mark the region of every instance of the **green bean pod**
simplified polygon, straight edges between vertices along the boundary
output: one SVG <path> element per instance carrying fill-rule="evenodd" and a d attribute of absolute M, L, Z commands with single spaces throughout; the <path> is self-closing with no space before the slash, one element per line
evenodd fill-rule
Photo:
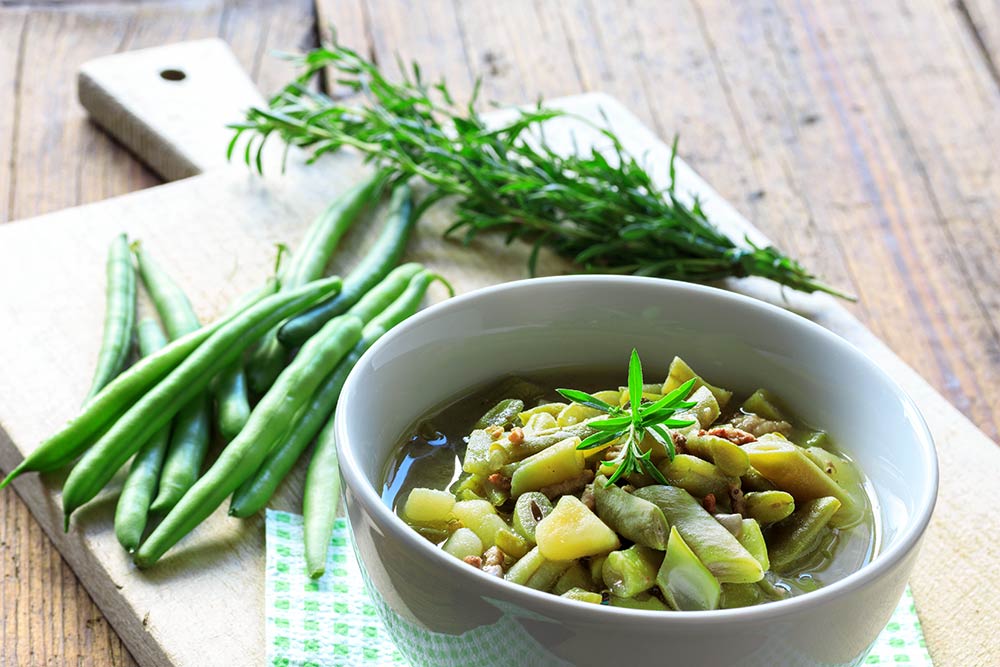
<path fill-rule="evenodd" d="M 246 374 L 242 360 L 238 360 L 218 375 L 214 381 L 212 391 L 216 401 L 216 426 L 218 431 L 227 442 L 231 441 L 245 425 L 251 412 Z M 271 279 L 262 286 L 245 295 L 233 304 L 230 312 L 240 312 L 261 298 L 274 293 L 277 287 L 277 280 Z"/>
<path fill-rule="evenodd" d="M 117 503 L 114 521 L 115 534 L 120 544 L 131 554 L 138 546 L 147 523 L 150 504 L 157 489 L 161 468 L 169 441 L 170 429 L 167 425 L 155 433 L 134 458 Z M 140 353 L 146 357 L 167 345 L 167 339 L 158 322 L 153 318 L 146 318 L 139 322 L 137 329 Z"/>
<path fill-rule="evenodd" d="M 272 447 L 284 436 L 294 417 L 306 404 L 324 378 L 330 373 L 361 337 L 362 323 L 351 315 L 336 321 L 332 321 L 303 347 L 296 359 L 281 373 L 275 384 L 256 406 L 246 427 L 223 451 L 215 462 L 168 514 L 136 552 L 134 560 L 139 567 L 150 567 L 169 549 L 212 513 L 245 480 L 258 468 Z"/>
<path fill-rule="evenodd" d="M 284 323 L 278 331 L 278 338 L 286 348 L 293 348 L 302 344 L 332 318 L 345 312 L 376 284 L 386 276 L 402 255 L 416 220 L 412 213 L 412 196 L 408 186 L 402 184 L 393 191 L 386 222 L 378 239 L 359 264 L 345 279 L 343 290 L 335 297 L 314 307 Z"/>
<path fill-rule="evenodd" d="M 773 490 L 775 491 L 763 491 L 747 493 L 744 497 L 746 516 L 756 520 L 762 525 L 766 525 L 778 522 L 789 516 L 795 509 L 795 503 L 793 497 L 788 492 Z"/>
<path fill-rule="evenodd" d="M 291 470 L 303 452 L 328 420 L 333 411 L 347 376 L 359 358 L 382 333 L 381 328 L 377 337 L 364 336 L 342 362 L 324 381 L 303 411 L 296 419 L 290 432 L 270 453 L 260 469 L 237 490 L 232 500 L 229 511 L 231 516 L 246 517 L 260 511 L 272 497 L 278 486 Z M 384 280 L 357 303 L 348 313 L 366 325 L 383 311 L 392 309 L 387 319 L 394 324 L 415 312 L 434 275 L 425 271 L 421 274 L 423 266 L 416 264 L 407 264 L 397 268 Z M 399 299 L 415 274 L 420 274 L 412 280 L 413 288 L 404 301 Z"/>
<path fill-rule="evenodd" d="M 311 577 L 319 577 L 324 572 L 327 552 L 334 525 L 339 497 L 340 482 L 333 422 L 331 418 L 318 437 L 313 455 L 308 468 L 303 494 L 304 540 L 307 570 Z M 426 291 L 424 281 L 443 280 L 440 276 L 423 271 L 412 279 L 404 292 L 392 304 L 365 326 L 361 341 L 344 363 L 353 366 L 364 351 L 387 331 L 416 311 Z M 451 293 L 451 286 L 445 283 Z"/>
<path fill-rule="evenodd" d="M 165 460 L 162 467 L 157 495 L 150 508 L 154 512 L 162 514 L 170 510 L 194 483 L 198 478 L 208 450 L 211 432 L 209 396 L 206 392 L 196 397 L 179 411 L 174 422 L 174 426 Z"/>
<path fill-rule="evenodd" d="M 298 251 L 293 253 L 280 278 L 280 290 L 293 289 L 321 277 L 341 238 L 358 218 L 362 210 L 370 201 L 374 192 L 384 180 L 381 173 L 375 173 L 339 195 L 309 227 Z M 264 393 L 273 383 L 288 361 L 288 349 L 277 340 L 277 328 L 267 333 L 251 354 L 246 369 L 250 389 L 258 394 Z"/>
<path fill-rule="evenodd" d="M 121 372 L 129 355 L 135 316 L 136 284 L 135 272 L 126 234 L 119 234 L 112 242 L 109 248 L 106 266 L 106 300 L 103 339 L 92 383 L 84 403 L 88 403 L 93 397 Z"/>
<path fill-rule="evenodd" d="M 168 510 L 196 480 L 203 464 L 210 440 L 211 403 L 207 392 L 182 407 L 175 422 L 165 460 L 162 466 L 157 495 L 151 506 L 152 511 L 162 513 Z M 182 289 L 145 251 L 141 245 L 135 244 L 133 248 L 143 282 L 151 297 L 170 338 L 175 339 L 201 327 L 191 302 Z"/>
<path fill-rule="evenodd" d="M 524 409 L 524 404 L 522 400 L 508 398 L 500 401 L 484 414 L 476 423 L 473 427 L 475 429 L 484 429 L 493 426 L 499 426 L 504 427 L 512 423 Z"/>
<path fill-rule="evenodd" d="M 268 297 L 222 324 L 208 339 L 119 417 L 109 429 L 84 455 L 70 473 L 63 487 L 63 503 L 67 529 L 70 514 L 77 508 L 90 500 L 104 487 L 114 474 L 150 437 L 173 417 L 179 409 L 207 387 L 212 377 L 228 366 L 254 341 L 276 323 L 340 289 L 341 279 L 334 277 L 314 282 L 293 291 Z"/>

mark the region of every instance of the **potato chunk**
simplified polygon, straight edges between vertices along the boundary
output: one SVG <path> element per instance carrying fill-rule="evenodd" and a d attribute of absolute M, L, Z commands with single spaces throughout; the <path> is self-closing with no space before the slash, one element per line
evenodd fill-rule
<path fill-rule="evenodd" d="M 620 545 L 617 535 L 579 500 L 573 496 L 563 496 L 550 514 L 537 525 L 535 536 L 541 554 L 548 560 L 566 561 L 604 553 L 617 549 Z"/>

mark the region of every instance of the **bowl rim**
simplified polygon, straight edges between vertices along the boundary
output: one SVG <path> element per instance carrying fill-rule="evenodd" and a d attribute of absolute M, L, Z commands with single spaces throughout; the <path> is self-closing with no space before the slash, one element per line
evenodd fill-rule
<path fill-rule="evenodd" d="M 379 528 L 440 563 L 442 568 L 480 588 L 483 595 L 490 594 L 556 617 L 589 622 L 606 622 L 616 618 L 647 622 L 654 620 L 682 625 L 764 621 L 787 616 L 836 600 L 865 587 L 889 572 L 918 545 L 929 523 L 937 498 L 939 482 L 938 460 L 933 438 L 922 414 L 906 391 L 866 353 L 837 334 L 807 318 L 773 304 L 725 289 L 660 278 L 607 275 L 570 275 L 517 280 L 482 288 L 444 300 L 425 309 L 404 321 L 382 336 L 362 355 L 345 381 L 334 424 L 341 477 L 363 509 Z M 644 284 L 759 310 L 788 326 L 804 328 L 828 344 L 856 357 L 884 380 L 907 410 L 921 461 L 923 494 L 917 499 L 916 509 L 899 538 L 872 561 L 838 581 L 806 594 L 753 606 L 711 611 L 670 611 L 644 610 L 598 605 L 569 599 L 511 583 L 463 564 L 420 536 L 382 502 L 381 496 L 364 475 L 349 443 L 346 405 L 362 381 L 365 362 L 411 330 L 447 311 L 463 308 L 470 303 L 498 293 L 529 287 L 596 283 Z"/>

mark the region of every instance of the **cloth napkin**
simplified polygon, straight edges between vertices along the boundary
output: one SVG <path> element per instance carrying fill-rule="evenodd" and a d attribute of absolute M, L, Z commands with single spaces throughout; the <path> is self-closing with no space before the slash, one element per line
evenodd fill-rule
<path fill-rule="evenodd" d="M 266 587 L 265 591 L 267 663 L 268 667 L 309 667 L 408 666 L 407 662 L 396 649 L 365 589 L 365 585 L 350 542 L 350 534 L 343 517 L 337 520 L 328 556 L 326 574 L 318 580 L 311 580 L 305 573 L 301 515 L 268 510 L 266 518 Z M 887 626 L 862 664 L 869 665 L 905 665 L 909 667 L 932 667 L 911 593 L 908 588 Z M 439 655 L 442 647 L 430 636 L 415 648 L 429 655 Z M 443 656 L 442 664 L 466 664 L 461 655 Z M 476 646 L 469 646 L 473 656 Z"/>

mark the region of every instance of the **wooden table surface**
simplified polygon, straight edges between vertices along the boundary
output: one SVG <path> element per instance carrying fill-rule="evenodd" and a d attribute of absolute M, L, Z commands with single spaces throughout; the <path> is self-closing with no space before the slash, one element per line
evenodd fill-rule
<path fill-rule="evenodd" d="M 1000 380 L 1000 261 L 1000 173 L 994 166 L 1000 122 L 1000 3 L 989 0 L 914 0 L 894 3 L 863 0 L 635 0 L 628 3 L 594 0 L 320 0 L 243 0 L 157 3 L 0 2 L 0 224 L 154 185 L 159 180 L 88 121 L 76 100 L 75 73 L 79 62 L 108 53 L 209 36 L 224 37 L 266 93 L 288 78 L 290 69 L 268 52 L 309 47 L 334 24 L 342 40 L 394 69 L 395 54 L 420 60 L 427 75 L 445 76 L 458 95 L 468 94 L 477 75 L 483 78 L 484 100 L 511 103 L 600 89 L 619 98 L 664 138 L 680 133 L 680 152 L 708 181 L 780 245 L 834 283 L 859 295 L 854 311 L 872 330 L 995 440 L 1000 426 L 1000 402 L 990 391 Z M 13 491 L 0 493 L 0 665 L 133 665 L 133 660 Z"/>

